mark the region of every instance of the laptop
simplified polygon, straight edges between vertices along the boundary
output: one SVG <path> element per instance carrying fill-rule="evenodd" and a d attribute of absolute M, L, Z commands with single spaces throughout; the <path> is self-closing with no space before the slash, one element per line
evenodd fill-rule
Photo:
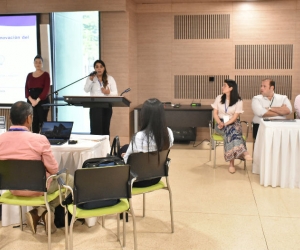
<path fill-rule="evenodd" d="M 296 122 L 296 120 L 294 119 L 275 119 L 263 118 L 264 121 L 277 122 Z"/>
<path fill-rule="evenodd" d="M 40 134 L 45 135 L 52 146 L 53 145 L 61 145 L 67 142 L 70 138 L 73 125 L 73 122 L 67 122 L 63 121 L 61 122 L 57 121 L 53 121 L 51 122 L 43 122 Z"/>

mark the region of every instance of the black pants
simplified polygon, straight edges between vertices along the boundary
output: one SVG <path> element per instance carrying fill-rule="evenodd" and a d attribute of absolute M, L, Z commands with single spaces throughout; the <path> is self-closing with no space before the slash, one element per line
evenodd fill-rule
<path fill-rule="evenodd" d="M 253 124 L 253 139 L 257 140 L 256 139 L 257 133 L 258 133 L 259 125 L 260 124 L 254 123 Z"/>
<path fill-rule="evenodd" d="M 35 133 L 39 133 L 43 122 L 46 121 L 47 121 L 48 111 L 49 113 L 49 108 L 43 108 L 42 105 L 44 103 L 39 102 L 34 108 L 33 106 L 33 116 L 32 131 Z"/>
<path fill-rule="evenodd" d="M 98 135 L 110 135 L 110 123 L 112 115 L 112 109 L 111 107 L 107 108 L 100 108 L 96 107 L 94 108 L 90 108 L 90 128 L 91 134 Z"/>

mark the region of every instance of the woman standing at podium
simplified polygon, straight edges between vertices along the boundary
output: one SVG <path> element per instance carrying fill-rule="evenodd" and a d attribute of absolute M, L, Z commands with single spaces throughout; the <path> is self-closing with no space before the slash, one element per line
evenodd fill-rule
<path fill-rule="evenodd" d="M 84 88 L 85 92 L 90 92 L 90 96 L 118 96 L 117 86 L 115 81 L 113 77 L 107 74 L 105 63 L 101 60 L 96 60 L 93 65 L 95 70 L 87 79 Z M 90 107 L 90 126 L 91 134 L 100 135 L 110 135 L 110 123 L 112 115 L 112 107 L 105 108 L 97 107 Z"/>
<path fill-rule="evenodd" d="M 39 133 L 42 123 L 47 120 L 47 116 L 49 111 L 49 107 L 45 108 L 41 105 L 50 103 L 48 95 L 50 87 L 50 77 L 48 72 L 43 71 L 43 58 L 38 54 L 34 59 L 34 66 L 36 71 L 28 74 L 26 79 L 25 90 L 25 97 L 27 98 L 27 102 L 31 104 L 33 108 L 33 116 L 32 131 L 35 133 Z"/>

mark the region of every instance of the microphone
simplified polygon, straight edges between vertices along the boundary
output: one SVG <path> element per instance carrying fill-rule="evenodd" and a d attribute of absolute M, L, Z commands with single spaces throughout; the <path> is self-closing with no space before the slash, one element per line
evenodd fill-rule
<path fill-rule="evenodd" d="M 131 88 L 128 88 L 126 89 L 122 92 L 120 96 L 124 95 L 123 94 L 128 92 L 131 91 Z"/>
<path fill-rule="evenodd" d="M 94 71 L 90 73 L 89 76 L 92 76 L 98 74 L 96 73 L 98 72 Z"/>

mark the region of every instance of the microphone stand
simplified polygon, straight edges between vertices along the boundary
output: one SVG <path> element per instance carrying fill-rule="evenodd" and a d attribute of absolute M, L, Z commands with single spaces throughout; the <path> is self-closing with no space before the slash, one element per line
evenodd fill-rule
<path fill-rule="evenodd" d="M 54 100 L 52 101 L 58 102 L 56 101 L 65 100 L 61 97 L 58 97 L 58 95 L 59 91 L 60 91 L 80 81 L 90 76 L 90 74 L 77 80 L 57 90 L 52 92 L 51 93 L 47 95 L 47 97 L 52 96 L 55 94 L 56 97 L 52 99 Z M 58 106 L 66 106 L 69 104 L 60 104 L 54 103 L 56 104 L 49 104 L 51 105 L 47 104 L 49 105 L 45 104 L 41 106 L 55 106 L 55 117 L 57 122 L 58 116 Z"/>

